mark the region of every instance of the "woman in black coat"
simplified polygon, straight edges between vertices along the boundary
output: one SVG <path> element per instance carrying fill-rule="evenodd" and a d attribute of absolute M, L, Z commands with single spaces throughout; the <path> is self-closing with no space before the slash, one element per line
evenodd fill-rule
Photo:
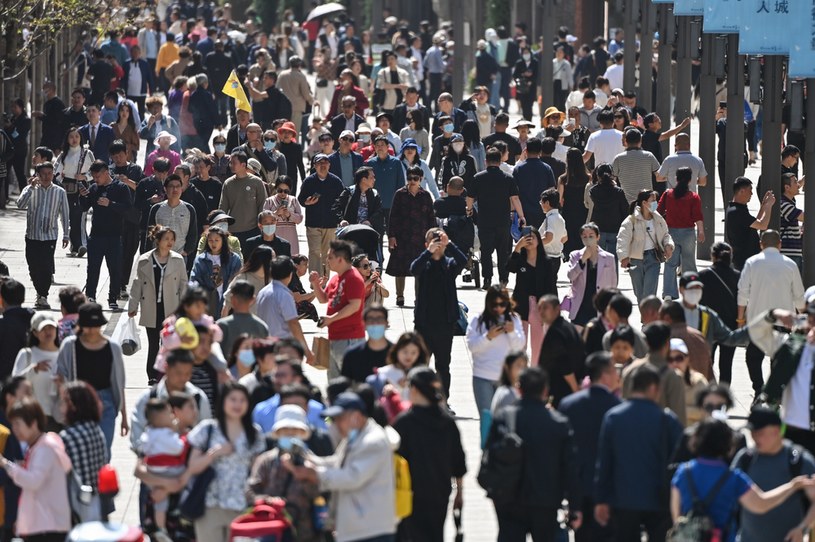
<path fill-rule="evenodd" d="M 371 226 L 381 237 L 384 233 L 384 213 L 381 198 L 377 191 L 373 188 L 375 180 L 370 167 L 361 167 L 355 174 L 355 186 L 345 188 L 333 205 L 333 210 L 339 219 L 341 227 L 351 224 L 365 224 Z M 366 205 L 360 205 L 361 197 L 365 197 Z M 377 255 L 369 255 L 370 258 Z"/>
<path fill-rule="evenodd" d="M 531 233 L 520 238 L 511 255 L 507 266 L 508 272 L 516 274 L 516 283 L 512 295 L 515 306 L 515 311 L 520 315 L 527 340 L 531 342 L 532 359 L 537 361 L 543 338 L 542 322 L 537 309 L 537 301 L 548 292 L 547 288 L 550 282 L 549 273 L 550 268 L 540 235 L 536 228 L 530 227 Z"/>
<path fill-rule="evenodd" d="M 529 47 L 524 47 L 521 51 L 521 57 L 515 64 L 513 72 L 513 76 L 516 86 L 516 96 L 520 103 L 522 113 L 524 120 L 532 121 L 532 108 L 537 96 L 537 83 L 539 75 L 539 67 L 537 59 L 534 58 Z"/>

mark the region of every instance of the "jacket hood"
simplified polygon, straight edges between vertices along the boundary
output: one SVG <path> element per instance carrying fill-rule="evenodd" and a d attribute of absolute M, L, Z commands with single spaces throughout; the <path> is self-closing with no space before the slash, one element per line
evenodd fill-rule
<path fill-rule="evenodd" d="M 67 473 L 72 470 L 72 463 L 65 450 L 64 444 L 61 438 L 58 434 L 51 432 L 46 432 L 41 438 L 41 444 L 50 448 L 54 451 L 64 471 Z"/>

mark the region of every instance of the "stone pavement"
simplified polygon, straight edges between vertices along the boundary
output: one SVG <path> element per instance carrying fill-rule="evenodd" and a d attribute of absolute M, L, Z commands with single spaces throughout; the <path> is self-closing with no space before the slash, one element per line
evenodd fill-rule
<path fill-rule="evenodd" d="M 480 460 L 479 439 L 479 423 L 471 386 L 471 360 L 463 337 L 456 337 L 453 344 L 451 404 L 455 409 L 467 456 L 468 473 L 465 479 L 463 522 L 467 541 L 494 541 L 498 530 L 493 506 L 475 480 Z M 0 259 L 8 265 L 12 276 L 27 286 L 26 306 L 33 306 L 34 296 L 24 256 L 25 212 L 17 210 L 12 203 L 7 211 L 0 211 Z M 129 447 L 129 439 L 116 436 L 113 447 L 112 462 L 119 473 L 121 492 L 117 498 L 114 520 L 132 524 L 138 524 L 138 484 L 132 474 L 135 458 Z M 51 290 L 49 301 L 58 317 L 59 305 L 57 294 L 60 287 L 69 284 L 84 286 L 87 260 L 66 258 L 63 250 L 58 249 L 56 260 L 56 283 Z M 127 378 L 126 401 L 131 406 L 147 385 L 145 373 L 146 337 L 142 330 L 142 341 L 145 347 L 135 355 L 125 359 Z M 385 304 L 389 311 L 390 328 L 386 335 L 393 341 L 400 333 L 413 328 L 413 288 L 408 284 L 405 308 L 396 307 L 393 293 Z M 733 389 L 737 404 L 733 414 L 745 415 L 749 408 L 752 393 L 744 359 L 744 349 L 738 349 L 734 364 Z M 462 286 L 460 281 L 459 297 L 471 310 L 471 314 L 478 313 L 483 307 L 484 292 L 474 289 L 471 283 Z M 316 384 L 325 387 L 326 373 L 307 366 L 306 375 Z M 719 190 L 716 190 L 717 201 L 716 220 L 718 229 L 723 229 L 723 213 Z M 624 271 L 620 276 L 620 288 L 633 298 L 629 276 Z M 568 290 L 565 265 L 561 267 L 559 289 L 561 298 Z M 106 312 L 110 320 L 106 333 L 111 334 L 122 313 L 113 314 Z M 312 321 L 302 321 L 308 341 L 317 331 Z M 105 292 L 107 287 L 107 271 L 103 268 L 98 292 Z M 755 181 L 760 173 L 759 164 L 749 168 L 747 175 Z M 383 275 L 386 286 L 391 292 L 396 292 L 393 277 Z M 298 228 L 301 246 L 306 247 L 305 227 Z M 453 539 L 453 521 L 448 520 L 446 539 Z M 695 120 L 692 129 L 695 149 L 697 128 Z M 758 205 L 754 197 L 751 207 L 755 211 Z M 514 110 L 512 124 L 519 118 Z M 769 368 L 769 362 L 765 360 L 765 374 Z M 700 266 L 706 266 L 710 262 L 700 261 Z M 638 320 L 636 310 L 631 319 Z M 722 237 L 721 230 L 716 237 L 719 241 Z"/>

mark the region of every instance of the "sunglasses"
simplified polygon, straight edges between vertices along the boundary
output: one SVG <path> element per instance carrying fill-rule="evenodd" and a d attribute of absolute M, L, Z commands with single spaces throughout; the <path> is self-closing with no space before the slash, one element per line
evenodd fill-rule
<path fill-rule="evenodd" d="M 366 270 L 371 268 L 371 267 L 370 263 L 366 264 L 363 264 L 358 267 L 361 269 L 366 269 Z"/>
<path fill-rule="evenodd" d="M 719 403 L 721 404 L 705 404 L 701 407 L 708 413 L 712 413 L 712 412 L 721 410 L 727 408 L 727 405 L 723 403 Z"/>
<path fill-rule="evenodd" d="M 276 140 L 277 139 L 271 138 L 264 138 L 264 141 L 275 142 Z"/>
<path fill-rule="evenodd" d="M 333 141 L 333 138 L 329 137 L 322 137 L 318 139 L 320 140 L 318 141 L 323 142 L 329 142 Z"/>
<path fill-rule="evenodd" d="M 343 141 L 348 142 L 352 142 L 355 140 L 352 138 L 348 137 L 344 137 L 339 140 Z"/>
<path fill-rule="evenodd" d="M 277 189 L 277 193 L 280 194 L 290 194 L 290 190 L 284 189 Z"/>
<path fill-rule="evenodd" d="M 674 356 L 669 356 L 666 360 L 670 363 L 679 363 L 685 360 L 685 356 L 683 355 L 678 355 Z"/>
<path fill-rule="evenodd" d="M 407 177 L 408 181 L 421 181 L 422 177 L 421 176 L 417 176 L 413 175 Z"/>

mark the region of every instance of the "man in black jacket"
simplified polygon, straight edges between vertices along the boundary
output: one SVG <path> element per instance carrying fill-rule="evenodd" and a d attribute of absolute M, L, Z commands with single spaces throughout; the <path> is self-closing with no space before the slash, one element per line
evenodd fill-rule
<path fill-rule="evenodd" d="M 518 405 L 504 407 L 497 412 L 489 433 L 485 449 L 489 449 L 502 435 L 499 428 L 508 426 L 510 415 L 515 417 L 515 432 L 524 443 L 524 460 L 523 476 L 516 497 L 511 503 L 495 503 L 499 526 L 499 540 L 525 540 L 527 534 L 532 534 L 533 540 L 551 542 L 555 540 L 558 527 L 557 515 L 564 498 L 569 501 L 571 523 L 573 528 L 580 527 L 582 516 L 579 506 L 582 498 L 577 456 L 572 428 L 568 420 L 560 413 L 547 407 L 548 389 L 548 378 L 544 370 L 538 367 L 524 369 L 520 376 L 521 400 Z"/>
<path fill-rule="evenodd" d="M 579 382 L 582 376 L 585 359 L 585 346 L 575 326 L 561 316 L 560 304 L 557 295 L 547 294 L 540 299 L 538 306 L 542 321 L 549 327 L 541 347 L 539 363 L 552 377 L 551 392 L 553 404 L 556 408 L 563 398 L 579 389 Z"/>
<path fill-rule="evenodd" d="M 214 93 L 219 116 L 219 124 L 224 127 L 227 123 L 227 116 L 230 102 L 229 97 L 221 92 L 233 68 L 233 61 L 224 53 L 224 42 L 220 40 L 216 40 L 214 46 L 214 50 L 206 54 L 204 62 L 206 72 L 209 77 Z"/>
<path fill-rule="evenodd" d="M 262 82 L 264 90 L 262 91 L 257 90 L 251 82 L 247 86 L 251 94 L 254 117 L 255 122 L 261 125 L 264 131 L 271 129 L 273 121 L 277 119 L 287 119 L 291 117 L 292 111 L 292 106 L 290 101 L 276 85 L 278 76 L 276 72 L 269 70 L 264 73 Z"/>
<path fill-rule="evenodd" d="M 419 98 L 419 91 L 414 87 L 408 87 L 405 93 L 404 102 L 395 108 L 393 114 L 393 121 L 391 125 L 391 130 L 397 134 L 407 125 L 406 119 L 408 111 L 420 110 L 422 114 L 423 126 L 417 127 L 417 129 L 424 128 L 430 132 L 430 121 L 429 123 L 430 113 L 428 108 L 418 102 Z"/>
<path fill-rule="evenodd" d="M 195 138 L 195 147 L 206 153 L 210 152 L 209 142 L 214 128 L 219 122 L 219 116 L 215 100 L 209 89 L 209 80 L 206 74 L 198 74 L 195 79 L 199 87 L 190 95 L 189 102 L 189 110 L 193 118 L 195 128 L 198 134 Z"/>
<path fill-rule="evenodd" d="M 0 379 L 4 380 L 11 374 L 18 351 L 25 347 L 31 318 L 34 313 L 32 309 L 22 307 L 25 296 L 25 288 L 23 284 L 11 278 L 5 277 L 0 286 L 0 304 L 3 310 L 0 320 Z"/>
<path fill-rule="evenodd" d="M 356 104 L 356 98 L 350 95 L 342 97 L 341 104 L 342 112 L 331 119 L 330 131 L 334 141 L 334 147 L 335 151 L 339 147 L 341 134 L 345 131 L 350 131 L 355 133 L 358 127 L 365 122 L 364 118 L 355 112 Z"/>
<path fill-rule="evenodd" d="M 583 499 L 581 509 L 585 521 L 575 532 L 575 542 L 585 542 L 610 540 L 611 534 L 610 529 L 599 525 L 593 518 L 594 502 L 592 498 L 598 442 L 597 438 L 606 412 L 622 402 L 614 393 L 620 386 L 619 374 L 608 352 L 600 351 L 589 356 L 586 366 L 591 386 L 568 396 L 561 401 L 558 410 L 566 416 L 574 429 L 574 433 Z"/>

